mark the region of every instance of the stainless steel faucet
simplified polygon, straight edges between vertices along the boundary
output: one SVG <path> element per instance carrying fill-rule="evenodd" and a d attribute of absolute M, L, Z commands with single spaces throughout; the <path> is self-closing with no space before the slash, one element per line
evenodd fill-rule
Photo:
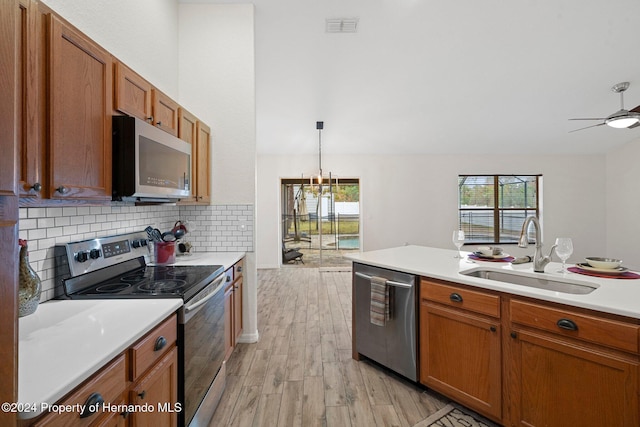
<path fill-rule="evenodd" d="M 543 272 L 546 265 L 552 260 L 551 258 L 557 245 L 553 245 L 548 256 L 543 256 L 542 249 L 541 226 L 536 216 L 528 216 L 523 225 L 518 246 L 522 248 L 528 247 L 528 233 L 527 233 L 529 225 L 533 222 L 535 231 L 536 248 L 533 260 L 534 268 L 534 272 Z"/>

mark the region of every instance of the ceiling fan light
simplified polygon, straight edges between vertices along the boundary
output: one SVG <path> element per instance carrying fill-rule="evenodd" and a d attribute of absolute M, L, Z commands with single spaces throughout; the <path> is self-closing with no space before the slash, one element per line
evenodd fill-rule
<path fill-rule="evenodd" d="M 607 119 L 605 123 L 609 126 L 615 128 L 621 129 L 623 128 L 627 128 L 639 122 L 640 120 L 638 117 L 615 117 L 613 118 Z"/>

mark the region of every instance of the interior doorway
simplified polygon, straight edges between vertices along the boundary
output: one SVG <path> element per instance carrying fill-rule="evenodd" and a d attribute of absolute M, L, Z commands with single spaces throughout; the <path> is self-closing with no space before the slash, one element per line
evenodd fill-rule
<path fill-rule="evenodd" d="M 325 178 L 320 185 L 316 179 L 306 178 L 281 179 L 281 200 L 282 266 L 315 267 L 334 270 L 347 269 L 351 268 L 351 261 L 343 257 L 345 253 L 359 251 L 361 246 L 360 223 L 360 205 L 359 178 L 337 178 Z"/>

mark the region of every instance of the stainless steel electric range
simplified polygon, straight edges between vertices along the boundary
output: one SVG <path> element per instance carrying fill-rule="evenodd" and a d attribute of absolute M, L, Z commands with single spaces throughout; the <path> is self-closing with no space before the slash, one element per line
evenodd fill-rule
<path fill-rule="evenodd" d="M 185 302 L 178 313 L 178 359 L 179 363 L 178 380 L 178 397 L 183 409 L 179 415 L 179 426 L 207 425 L 217 405 L 225 382 L 223 365 L 224 355 L 224 267 L 220 265 L 158 266 L 148 265 L 151 244 L 145 231 L 69 243 L 56 247 L 56 276 L 62 278 L 63 295 L 58 298 L 80 299 L 180 298 Z"/>

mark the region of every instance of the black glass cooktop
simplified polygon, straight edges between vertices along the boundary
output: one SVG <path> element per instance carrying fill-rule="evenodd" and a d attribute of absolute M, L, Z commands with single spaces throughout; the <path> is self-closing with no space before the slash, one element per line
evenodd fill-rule
<path fill-rule="evenodd" d="M 73 299 L 145 298 L 183 298 L 186 302 L 223 272 L 223 266 L 218 265 L 208 266 L 150 266 L 144 265 L 144 259 L 137 259 L 123 263 L 118 268 L 110 267 L 63 281 L 64 290 L 67 297 Z"/>

